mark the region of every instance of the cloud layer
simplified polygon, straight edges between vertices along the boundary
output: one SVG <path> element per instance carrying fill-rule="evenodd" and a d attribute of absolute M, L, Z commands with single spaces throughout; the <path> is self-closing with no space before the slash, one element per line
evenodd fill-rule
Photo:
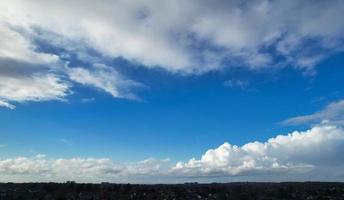
<path fill-rule="evenodd" d="M 3 18 L 7 19 L 7 23 L 28 28 L 36 26 L 46 31 L 50 31 L 72 40 L 80 41 L 106 55 L 113 57 L 121 57 L 138 62 L 148 67 L 158 66 L 173 71 L 196 72 L 203 72 L 219 67 L 223 59 L 235 60 L 239 59 L 251 68 L 265 67 L 274 63 L 276 54 L 299 67 L 310 68 L 326 55 L 325 51 L 340 49 L 343 37 L 344 24 L 341 19 L 344 8 L 344 3 L 340 1 L 301 1 L 294 0 L 286 2 L 279 0 L 272 1 L 256 0 L 249 3 L 240 1 L 218 1 L 214 3 L 206 0 L 198 1 L 154 1 L 150 0 L 132 1 L 82 1 L 65 2 L 51 0 L 38 2 L 30 0 L 29 1 L 15 0 L 1 4 Z M 308 43 L 305 49 L 304 43 Z M 273 50 L 274 54 L 268 53 Z"/>
<path fill-rule="evenodd" d="M 11 181 L 59 181 L 74 180 L 82 182 L 86 182 L 117 181 L 124 181 L 128 179 L 128 177 L 138 177 L 143 175 L 147 176 L 159 174 L 161 166 L 167 161 L 161 160 L 149 159 L 135 163 L 125 164 L 117 162 L 107 158 L 82 158 L 60 159 L 48 159 L 43 155 L 38 155 L 34 157 L 19 157 L 0 160 L 0 173 L 3 177 L 7 177 Z"/>
<path fill-rule="evenodd" d="M 333 125 L 322 124 L 305 131 L 296 131 L 286 135 L 279 135 L 264 142 L 251 142 L 241 146 L 232 145 L 227 142 L 214 149 L 210 149 L 199 159 L 193 158 L 186 162 L 179 162 L 174 165 L 167 160 L 149 159 L 135 163 L 120 163 L 108 158 L 81 158 L 59 159 L 49 159 L 42 155 L 34 157 L 21 157 L 2 159 L 0 161 L 0 174 L 3 180 L 19 181 L 28 180 L 42 181 L 46 180 L 53 181 L 58 181 L 75 180 L 83 182 L 92 182 L 111 181 L 116 182 L 131 181 L 136 182 L 143 179 L 150 182 L 177 182 L 181 180 L 190 180 L 190 178 L 231 177 L 236 177 L 240 176 L 242 180 L 267 180 L 259 177 L 269 175 L 271 180 L 275 181 L 282 177 L 288 177 L 293 175 L 297 175 L 297 181 L 314 180 L 312 173 L 317 173 L 318 180 L 338 180 L 343 173 L 344 161 L 341 156 L 344 152 L 344 129 Z M 160 181 L 156 181 L 158 176 Z"/>
<path fill-rule="evenodd" d="M 164 0 L 160 1 L 147 0 L 133 1 L 91 1 L 57 1 L 14 0 L 0 2 L 0 71 L 2 75 L 2 87 L 7 87 L 6 80 L 14 80 L 36 87 L 36 82 L 46 80 L 48 85 L 54 82 L 46 97 L 41 96 L 46 94 L 37 93 L 38 96 L 29 96 L 20 100 L 0 94 L 1 105 L 5 106 L 15 102 L 59 99 L 65 98 L 75 82 L 95 87 L 117 98 L 137 98 L 130 90 L 136 83 L 118 72 L 115 68 L 120 66 L 108 66 L 113 69 L 94 68 L 95 64 L 105 65 L 105 59 L 123 58 L 128 61 L 147 68 L 161 68 L 170 72 L 193 75 L 231 67 L 242 67 L 252 70 L 279 68 L 286 66 L 292 66 L 310 73 L 314 73 L 314 66 L 330 55 L 343 50 L 344 21 L 343 23 L 344 3 L 341 1 L 308 1 L 258 0 L 247 2 L 236 0 L 228 1 L 222 0 L 215 2 L 207 0 L 175 1 Z M 84 79 L 69 76 L 81 72 Z M 80 67 L 73 64 L 75 60 L 84 63 Z M 87 73 L 92 74 L 92 79 L 89 75 L 86 82 L 85 77 Z M 34 88 L 35 92 L 41 88 Z M 16 89 L 21 89 L 19 84 Z"/>

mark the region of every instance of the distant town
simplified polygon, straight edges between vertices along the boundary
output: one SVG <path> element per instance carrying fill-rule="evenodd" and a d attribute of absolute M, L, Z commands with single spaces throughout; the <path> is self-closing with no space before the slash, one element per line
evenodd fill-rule
<path fill-rule="evenodd" d="M 200 184 L 196 183 L 174 184 L 141 185 L 137 184 L 116 184 L 108 183 L 94 184 L 76 183 L 72 181 L 64 183 L 0 183 L 0 200 L 22 200 L 26 199 L 35 200 L 288 200 L 344 200 L 344 183 L 307 182 L 299 183 L 288 182 L 284 183 L 248 183 L 244 182 L 238 183 L 224 183 Z"/>

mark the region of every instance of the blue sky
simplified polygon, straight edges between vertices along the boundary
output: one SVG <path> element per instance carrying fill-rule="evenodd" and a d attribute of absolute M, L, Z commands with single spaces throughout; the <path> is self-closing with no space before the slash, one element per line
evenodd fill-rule
<path fill-rule="evenodd" d="M 113 98 L 112 96 L 92 88 L 77 86 L 77 93 L 71 95 L 68 102 L 52 101 L 41 103 L 26 103 L 21 105 L 14 110 L 2 109 L 0 115 L 2 123 L 1 130 L 5 138 L 3 142 L 9 146 L 1 152 L 6 155 L 34 155 L 42 152 L 55 157 L 94 156 L 98 157 L 105 156 L 124 161 L 140 160 L 153 155 L 159 158 L 186 159 L 195 155 L 200 155 L 203 151 L 227 141 L 239 145 L 255 140 L 263 141 L 279 133 L 289 132 L 295 128 L 279 124 L 285 119 L 303 114 L 309 114 L 319 110 L 330 102 L 340 100 L 343 96 L 343 69 L 339 67 L 332 67 L 344 65 L 341 54 L 327 60 L 317 68 L 317 75 L 311 77 L 302 75 L 299 71 L 287 69 L 274 73 L 269 72 L 242 74 L 238 72 L 227 72 L 206 74 L 199 77 L 178 77 L 161 72 L 148 72 L 150 87 L 141 89 L 139 93 L 143 101 L 133 101 Z M 249 82 L 246 88 L 224 86 L 223 82 L 234 78 Z M 70 141 L 72 145 L 62 143 L 61 138 Z M 83 102 L 87 98 L 91 101 Z M 301 129 L 308 128 L 302 125 Z"/>
<path fill-rule="evenodd" d="M 116 182 L 157 182 L 156 176 L 162 177 L 161 182 L 176 182 L 193 180 L 196 176 L 202 181 L 248 181 L 331 180 L 342 181 L 344 160 L 338 158 L 344 148 L 344 90 L 343 45 L 344 25 L 341 21 L 344 5 L 341 1 L 291 2 L 258 0 L 247 3 L 236 1 L 221 1 L 211 5 L 209 1 L 190 2 L 146 1 L 135 2 L 115 1 L 86 2 L 82 4 L 51 1 L 40 2 L 15 0 L 0 3 L 0 44 L 0 177 L 6 181 L 64 181 L 71 178 L 83 182 L 111 181 Z M 173 13 L 170 8 L 178 10 L 179 14 Z M 330 175 L 325 173 L 330 169 L 334 172 Z"/>

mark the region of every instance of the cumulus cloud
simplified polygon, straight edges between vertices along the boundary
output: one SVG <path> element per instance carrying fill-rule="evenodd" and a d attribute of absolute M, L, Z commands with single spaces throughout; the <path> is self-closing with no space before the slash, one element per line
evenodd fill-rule
<path fill-rule="evenodd" d="M 340 101 L 333 102 L 331 103 L 321 110 L 312 114 L 308 115 L 297 116 L 283 121 L 282 124 L 291 125 L 297 125 L 309 123 L 318 123 L 323 121 L 335 124 L 342 125 L 344 124 L 344 100 L 338 100 Z"/>
<path fill-rule="evenodd" d="M 334 126 L 324 125 L 322 126 L 317 126 L 307 131 L 302 132 L 296 131 L 286 135 L 279 135 L 264 142 L 254 142 L 248 143 L 242 146 L 238 146 L 225 143 L 217 148 L 208 150 L 199 160 L 194 158 L 186 162 L 178 162 L 172 171 L 187 176 L 233 176 L 244 175 L 255 176 L 261 174 L 268 174 L 305 173 L 310 171 L 323 165 L 344 165 L 343 159 L 338 160 L 338 157 L 343 153 L 344 141 L 344 129 Z"/>
<path fill-rule="evenodd" d="M 270 139 L 265 142 L 252 142 L 239 146 L 226 143 L 214 149 L 210 149 L 199 159 L 193 158 L 186 162 L 179 162 L 173 165 L 168 158 L 163 160 L 151 158 L 142 161 L 130 163 L 123 163 L 107 158 L 68 158 L 50 159 L 43 155 L 38 155 L 35 157 L 20 157 L 0 159 L 0 173 L 2 180 L 9 181 L 59 181 L 74 180 L 82 182 L 99 182 L 104 181 L 121 182 L 129 181 L 136 182 L 144 179 L 147 182 L 171 182 L 188 181 L 192 178 L 231 177 L 243 177 L 237 180 L 267 180 L 265 176 L 269 176 L 271 181 L 284 181 L 290 179 L 278 179 L 282 177 L 290 177 L 295 175 L 297 181 L 312 180 L 337 180 L 344 172 L 344 160 L 341 155 L 344 153 L 344 129 L 337 126 L 326 124 L 322 124 L 305 131 L 295 131 L 286 135 L 279 135 Z"/>

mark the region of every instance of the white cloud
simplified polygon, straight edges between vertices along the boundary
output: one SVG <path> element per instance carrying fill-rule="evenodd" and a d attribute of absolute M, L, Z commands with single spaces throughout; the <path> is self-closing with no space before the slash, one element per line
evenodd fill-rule
<path fill-rule="evenodd" d="M 151 67 L 158 66 L 174 72 L 199 73 L 221 68 L 221 64 L 224 59 L 235 61 L 240 60 L 241 65 L 245 65 L 252 69 L 259 69 L 263 67 L 276 67 L 276 60 L 283 60 L 287 63 L 303 68 L 311 68 L 331 53 L 341 50 L 344 28 L 343 15 L 344 3 L 340 1 L 302 1 L 292 0 L 288 1 L 278 0 L 271 1 L 259 0 L 244 2 L 238 0 L 213 2 L 208 0 L 174 1 L 155 1 L 151 0 L 129 1 L 72 1 L 54 1 L 13 0 L 1 2 L 0 7 L 2 21 L 28 29 L 35 27 L 58 34 L 69 40 L 78 42 L 95 49 L 102 54 L 112 57 L 121 57 Z M 314 40 L 314 45 L 309 45 L 310 40 Z"/>
<path fill-rule="evenodd" d="M 0 174 L 4 177 L 8 177 L 8 179 L 13 181 L 18 180 L 23 181 L 27 178 L 28 181 L 62 181 L 73 180 L 83 182 L 119 181 L 136 176 L 148 176 L 160 174 L 160 166 L 167 162 L 163 160 L 149 159 L 135 163 L 120 163 L 107 158 L 81 158 L 59 159 L 49 159 L 44 155 L 38 155 L 34 157 L 20 157 L 4 159 L 0 160 Z"/>
<path fill-rule="evenodd" d="M 242 80 L 232 79 L 234 80 L 228 80 L 223 83 L 223 85 L 227 87 L 235 88 L 246 89 L 244 88 L 248 87 L 249 83 L 248 81 Z"/>
<path fill-rule="evenodd" d="M 229 176 L 246 175 L 253 176 L 261 174 L 267 174 L 271 175 L 275 174 L 298 173 L 302 174 L 310 171 L 323 165 L 344 165 L 344 160 L 337 157 L 343 153 L 344 137 L 344 129 L 334 126 L 322 125 L 303 132 L 296 131 L 286 135 L 279 135 L 270 139 L 266 142 L 254 142 L 248 143 L 242 146 L 238 146 L 225 143 L 217 148 L 208 150 L 199 160 L 193 158 L 187 162 L 178 162 L 172 171 L 178 174 L 183 174 L 186 176 Z"/>
<path fill-rule="evenodd" d="M 0 44 L 0 59 L 16 60 L 16 61 L 29 63 L 36 64 L 51 64 L 55 63 L 59 60 L 58 56 L 51 54 L 36 52 L 36 47 L 31 43 L 30 39 L 25 37 L 4 24 L 2 22 L 0 17 L 0 35 L 1 39 Z"/>
<path fill-rule="evenodd" d="M 60 60 L 60 56 L 65 59 L 64 55 L 58 55 L 40 52 L 34 41 L 40 35 L 35 32 L 33 27 L 30 27 L 31 23 L 27 24 L 26 18 L 15 20 L 11 14 L 4 11 L 0 16 L 0 35 L 2 39 L 0 43 L 0 106 L 12 109 L 16 108 L 12 103 L 18 103 L 34 101 L 64 100 L 68 95 L 72 93 L 70 89 L 71 83 L 65 75 L 70 75 L 73 80 L 83 84 L 91 85 L 105 90 L 115 97 L 129 98 L 133 99 L 137 97 L 129 91 L 129 87 L 138 86 L 138 83 L 126 79 L 120 74 L 113 69 L 99 64 L 92 64 L 95 66 L 93 71 L 81 68 L 73 68 L 73 70 L 67 70 L 69 62 Z M 58 38 L 46 34 L 45 36 L 50 36 L 53 44 Z M 92 62 L 96 60 L 88 60 L 83 55 L 82 59 Z M 76 50 L 80 50 L 80 55 L 84 53 L 81 48 Z M 75 51 L 71 46 L 68 51 Z M 3 9 L 2 4 L 0 2 L 0 9 Z M 83 75 L 81 78 L 74 75 Z M 61 77 L 65 77 L 63 81 Z"/>
<path fill-rule="evenodd" d="M 281 123 L 288 125 L 297 125 L 309 123 L 318 123 L 324 121 L 328 123 L 338 124 L 343 125 L 344 123 L 344 100 L 339 100 L 341 101 L 333 102 L 331 103 L 321 110 L 312 114 L 308 115 L 298 116 L 285 120 Z"/>
<path fill-rule="evenodd" d="M 82 68 L 69 68 L 61 65 L 68 65 L 68 63 L 62 63 L 57 55 L 36 52 L 37 48 L 28 36 L 24 37 L 25 33 L 20 33 L 2 23 L 0 19 L 0 35 L 3 39 L 0 43 L 0 106 L 14 109 L 15 107 L 11 102 L 43 101 L 54 100 L 60 100 L 64 99 L 71 93 L 70 88 L 71 84 L 66 80 L 61 80 L 60 75 L 68 74 L 71 80 L 79 83 L 96 87 L 109 93 L 114 97 L 118 97 L 132 99 L 139 99 L 130 90 L 131 87 L 140 85 L 139 83 L 126 79 L 114 69 L 104 65 L 98 64 L 93 64 L 93 70 Z"/>
<path fill-rule="evenodd" d="M 228 67 L 245 67 L 251 70 L 278 68 L 290 65 L 302 69 L 308 73 L 314 73 L 314 66 L 330 55 L 343 50 L 344 23 L 342 19 L 344 11 L 344 3 L 340 1 L 307 1 L 259 0 L 244 2 L 238 0 L 228 1 L 222 0 L 215 2 L 207 0 L 173 1 L 164 0 L 160 1 L 149 0 L 131 1 L 122 0 L 116 1 L 98 1 L 86 0 L 82 1 L 50 0 L 46 1 L 24 0 L 0 1 L 0 69 L 2 90 L 13 89 L 22 93 L 1 94 L 0 98 L 2 107 L 14 108 L 11 102 L 41 101 L 65 98 L 68 90 L 66 82 L 62 82 L 58 77 L 66 75 L 75 82 L 95 87 L 109 93 L 114 97 L 133 99 L 139 98 L 130 90 L 140 84 L 127 78 L 115 70 L 108 67 L 101 69 L 91 68 L 94 64 L 115 58 L 122 58 L 149 68 L 159 67 L 173 73 L 192 74 L 199 74 Z M 83 67 L 70 66 L 75 61 L 82 61 Z M 47 90 L 47 94 L 42 94 L 42 85 L 51 86 Z M 16 80 L 14 86 L 7 85 L 6 80 Z M 95 50 L 95 55 L 88 53 Z M 51 53 L 48 49 L 56 50 Z M 32 94 L 23 94 L 36 91 Z M 30 90 L 23 92 L 25 88 Z"/>
<path fill-rule="evenodd" d="M 77 68 L 69 68 L 67 72 L 71 80 L 84 85 L 92 86 L 96 88 L 100 89 L 110 94 L 114 97 L 121 98 L 134 99 L 138 99 L 138 97 L 130 91 L 131 88 L 141 86 L 141 84 L 125 78 L 120 74 L 113 68 L 102 64 L 95 64 L 93 69 Z"/>
<path fill-rule="evenodd" d="M 0 75 L 0 98 L 5 106 L 6 105 L 11 108 L 15 108 L 6 102 L 8 101 L 13 102 L 39 101 L 58 100 L 62 100 L 68 94 L 69 90 L 69 85 L 60 79 L 60 78 L 53 74 L 34 74 L 31 76 L 15 76 L 13 77 Z"/>
<path fill-rule="evenodd" d="M 6 107 L 13 110 L 15 107 L 11 102 L 41 101 L 56 100 L 60 100 L 65 98 L 69 92 L 69 87 L 67 83 L 63 81 L 55 74 L 48 71 L 44 65 L 47 65 L 51 67 L 55 66 L 59 61 L 59 57 L 55 55 L 51 54 L 36 52 L 36 47 L 29 38 L 25 37 L 5 24 L 0 19 L 0 37 L 2 38 L 0 42 L 0 106 Z"/>
<path fill-rule="evenodd" d="M 193 158 L 186 162 L 170 163 L 169 159 L 161 160 L 150 158 L 142 161 L 130 163 L 121 163 L 108 158 L 66 158 L 50 159 L 43 155 L 38 155 L 34 157 L 20 157 L 0 159 L 0 175 L 3 181 L 58 181 L 75 180 L 81 182 L 99 182 L 103 181 L 118 182 L 150 182 L 154 183 L 161 182 L 173 182 L 190 181 L 190 178 L 201 178 L 206 181 L 213 181 L 212 177 L 222 177 L 239 178 L 238 181 L 249 180 L 263 181 L 261 180 L 285 181 L 294 176 L 296 181 L 315 180 L 339 180 L 344 171 L 344 160 L 341 156 L 344 152 L 344 129 L 335 125 L 322 124 L 305 131 L 295 131 L 286 135 L 279 135 L 264 142 L 252 142 L 239 146 L 224 143 L 217 148 L 208 150 L 200 159 Z"/>
<path fill-rule="evenodd" d="M 0 100 L 0 107 L 5 107 L 11 109 L 15 109 L 15 106 L 7 102 Z"/>

